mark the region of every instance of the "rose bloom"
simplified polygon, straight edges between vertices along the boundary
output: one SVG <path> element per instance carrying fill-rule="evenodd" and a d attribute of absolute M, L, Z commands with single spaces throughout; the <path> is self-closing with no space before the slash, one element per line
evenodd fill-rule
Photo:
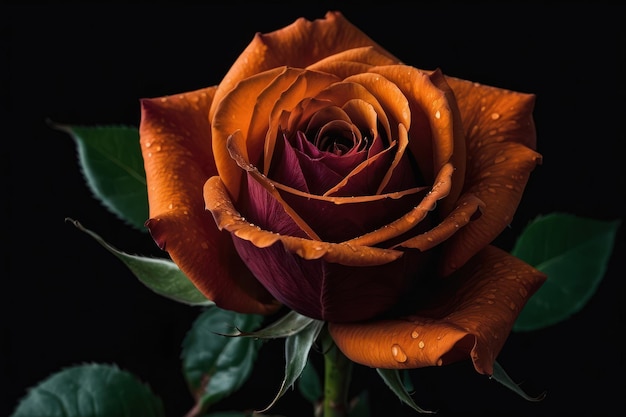
<path fill-rule="evenodd" d="M 475 83 L 406 65 L 372 40 L 338 12 L 328 12 L 324 19 L 309 21 L 302 18 L 286 27 L 267 34 L 257 34 L 217 85 L 182 94 L 142 100 L 140 138 L 147 178 L 150 217 L 146 224 L 156 242 L 204 294 L 221 308 L 244 313 L 271 315 L 284 306 L 310 318 L 326 321 L 336 345 L 353 361 L 376 368 L 418 368 L 471 358 L 478 373 L 493 374 L 493 363 L 524 304 L 545 280 L 543 273 L 490 244 L 511 221 L 531 172 L 540 162 L 532 113 L 535 96 Z"/>

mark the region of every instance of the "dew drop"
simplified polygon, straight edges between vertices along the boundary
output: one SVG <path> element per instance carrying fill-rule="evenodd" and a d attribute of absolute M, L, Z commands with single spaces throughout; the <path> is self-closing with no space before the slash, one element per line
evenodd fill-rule
<path fill-rule="evenodd" d="M 500 118 L 500 114 L 496 113 L 492 113 L 491 115 L 491 119 L 494 120 L 498 120 Z"/>
<path fill-rule="evenodd" d="M 425 345 L 424 341 L 420 341 L 418 344 L 418 347 L 421 349 L 423 349 Z"/>
<path fill-rule="evenodd" d="M 407 356 L 400 346 L 396 344 L 394 344 L 391 348 L 391 352 L 393 356 L 397 361 L 402 363 L 407 361 Z"/>
<path fill-rule="evenodd" d="M 441 115 L 440 111 L 438 110 L 435 114 L 435 118 L 440 119 Z"/>
<path fill-rule="evenodd" d="M 414 330 L 411 334 L 411 336 L 414 340 L 415 339 L 419 337 L 419 333 L 418 332 Z"/>

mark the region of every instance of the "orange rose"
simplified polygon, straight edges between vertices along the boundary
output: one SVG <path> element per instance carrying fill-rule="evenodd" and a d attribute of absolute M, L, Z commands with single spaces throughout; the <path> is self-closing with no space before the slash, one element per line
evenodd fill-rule
<path fill-rule="evenodd" d="M 140 136 L 147 177 L 150 213 L 147 225 L 156 242 L 206 296 L 222 308 L 245 313 L 271 314 L 284 305 L 306 316 L 328 322 L 331 335 L 344 354 L 358 363 L 381 368 L 411 368 L 443 364 L 471 356 L 478 372 L 491 374 L 493 363 L 523 305 L 545 279 L 541 273 L 490 244 L 511 221 L 531 171 L 540 161 L 532 116 L 534 96 L 482 85 L 405 65 L 336 12 L 328 12 L 323 20 L 301 20 L 269 34 L 257 34 L 218 85 L 179 95 L 143 100 Z"/>

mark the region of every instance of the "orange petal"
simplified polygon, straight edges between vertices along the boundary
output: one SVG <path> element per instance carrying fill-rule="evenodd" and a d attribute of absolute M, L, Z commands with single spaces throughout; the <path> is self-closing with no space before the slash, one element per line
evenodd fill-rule
<path fill-rule="evenodd" d="M 437 77 L 431 77 L 428 73 L 415 68 L 403 65 L 393 65 L 372 68 L 371 72 L 382 75 L 395 84 L 407 98 L 411 106 L 412 127 L 409 131 L 409 148 L 416 159 L 427 183 L 431 183 L 444 165 L 452 161 L 456 143 L 454 126 L 456 119 L 454 101 L 450 102 L 448 93 L 441 89 Z"/>
<path fill-rule="evenodd" d="M 210 88 L 174 96 L 142 100 L 142 115 L 140 127 L 140 139 L 146 174 L 150 213 L 150 218 L 147 225 L 155 241 L 166 251 L 185 274 L 207 297 L 225 308 L 248 313 L 271 313 L 279 307 L 275 302 L 238 259 L 232 242 L 228 236 L 219 232 L 213 219 L 204 209 L 202 188 L 206 179 L 218 172 L 212 158 L 210 122 L 206 116 L 217 88 Z"/>
<path fill-rule="evenodd" d="M 245 220 L 233 205 L 220 178 L 216 176 L 209 179 L 204 186 L 204 192 L 207 210 L 211 211 L 219 228 L 227 230 L 237 237 L 252 242 L 256 247 L 264 248 L 272 245 L 280 241 L 288 252 L 294 253 L 306 260 L 322 259 L 328 262 L 349 266 L 365 266 L 382 265 L 393 261 L 401 257 L 403 253 L 399 251 L 354 245 L 346 242 L 340 243 L 331 243 L 282 235 L 265 230 Z"/>
<path fill-rule="evenodd" d="M 355 48 L 337 53 L 314 63 L 307 67 L 307 69 L 326 72 L 333 74 L 343 79 L 356 74 L 365 73 L 373 66 L 397 64 L 401 62 L 390 58 L 389 55 L 377 51 L 375 47 L 365 47 Z"/>
<path fill-rule="evenodd" d="M 410 117 L 411 115 L 409 102 L 406 97 L 399 88 L 395 84 L 379 74 L 369 73 L 362 73 L 346 78 L 343 82 L 354 82 L 363 85 L 381 104 L 394 125 L 402 124 L 408 129 L 410 129 L 411 121 Z"/>
<path fill-rule="evenodd" d="M 406 317 L 351 324 L 329 323 L 329 330 L 335 342 L 345 355 L 355 362 L 375 368 L 404 369 L 443 365 L 471 358 L 477 373 L 493 375 L 493 364 L 507 338 L 516 319 L 524 305 L 545 280 L 545 275 L 520 260 L 493 246 L 488 246 L 478 254 L 452 277 L 428 299 L 428 307 L 416 306 L 414 313 Z"/>
<path fill-rule="evenodd" d="M 398 247 L 416 248 L 422 251 L 428 250 L 437 245 L 447 240 L 465 226 L 480 216 L 485 204 L 478 198 L 471 194 L 466 194 L 458 201 L 458 205 L 440 224 L 425 232 L 395 246 Z"/>
<path fill-rule="evenodd" d="M 452 129 L 453 139 L 452 143 L 446 141 L 441 148 L 440 153 L 441 162 L 451 162 L 455 168 L 452 179 L 452 186 L 449 195 L 442 200 L 438 206 L 439 212 L 441 216 L 447 216 L 457 203 L 457 200 L 461 193 L 464 187 L 464 180 L 466 172 L 466 161 L 467 157 L 466 144 L 466 140 L 460 112 L 453 92 L 440 70 L 436 70 L 430 74 L 431 81 L 445 94 L 450 111 L 450 118 L 446 121 L 452 125 Z"/>
<path fill-rule="evenodd" d="M 375 96 L 362 85 L 352 82 L 340 82 L 331 85 L 315 96 L 315 99 L 323 101 L 327 100 L 338 106 L 342 106 L 349 101 L 353 99 L 358 99 L 366 102 L 372 105 L 378 117 L 379 121 L 385 130 L 386 136 L 390 141 L 393 136 L 389 121 L 384 108 Z"/>
<path fill-rule="evenodd" d="M 532 149 L 536 149 L 536 131 L 532 115 L 535 99 L 534 95 L 479 84 L 453 77 L 445 77 L 448 83 L 454 92 L 461 114 L 467 142 L 468 151 L 470 155 L 479 153 L 481 147 L 490 143 L 506 141 L 519 143 Z"/>
<path fill-rule="evenodd" d="M 348 242 L 352 244 L 359 245 L 373 246 L 392 239 L 414 228 L 423 220 L 427 217 L 428 213 L 435 209 L 438 200 L 444 197 L 448 194 L 450 187 L 450 180 L 453 170 L 452 166 L 449 164 L 444 166 L 431 189 L 424 199 L 407 214 L 382 228 L 360 236 Z"/>
<path fill-rule="evenodd" d="M 485 203 L 481 217 L 465 227 L 443 244 L 444 254 L 441 270 L 442 275 L 446 276 L 462 265 L 478 251 L 494 240 L 511 221 L 520 201 L 530 173 L 541 160 L 541 156 L 526 146 L 517 143 L 503 142 L 481 147 L 479 153 L 472 154 L 467 167 L 466 188 L 464 192 L 473 194 Z"/>
<path fill-rule="evenodd" d="M 396 58 L 350 22 L 339 12 L 327 12 L 324 19 L 318 19 L 311 21 L 301 18 L 281 29 L 265 34 L 257 33 L 252 41 L 237 59 L 220 84 L 215 98 L 217 102 L 241 80 L 266 70 L 281 66 L 289 66 L 299 68 L 304 68 L 329 56 L 354 48 L 370 46 L 394 62 L 399 62 Z M 210 118 L 215 110 L 211 109 Z"/>
<path fill-rule="evenodd" d="M 212 123 L 213 149 L 217 169 L 232 197 L 238 199 L 243 174 L 234 161 L 230 158 L 226 145 L 228 137 L 235 131 L 247 132 L 252 119 L 257 98 L 272 80 L 284 72 L 286 68 L 278 68 L 268 71 L 243 80 L 230 94 L 211 108 L 214 112 L 214 116 L 209 119 Z M 265 110 L 268 118 L 269 118 L 269 109 Z"/>
<path fill-rule="evenodd" d="M 263 92 L 263 96 L 259 97 L 258 101 L 269 101 L 272 105 L 269 121 L 267 117 L 259 117 L 256 112 L 247 135 L 247 140 L 251 158 L 255 158 L 258 153 L 257 149 L 264 151 L 263 172 L 267 175 L 269 171 L 279 127 L 279 120 L 294 109 L 301 101 L 316 94 L 325 87 L 339 80 L 334 76 L 314 71 L 297 70 L 298 76 L 288 88 L 278 88 L 274 86 L 275 82 Z M 256 159 L 252 159 L 253 163 L 257 163 Z"/>

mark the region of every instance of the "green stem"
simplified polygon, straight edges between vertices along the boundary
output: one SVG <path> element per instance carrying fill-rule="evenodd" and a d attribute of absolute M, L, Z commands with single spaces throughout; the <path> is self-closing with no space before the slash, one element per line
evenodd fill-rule
<path fill-rule="evenodd" d="M 353 362 L 346 357 L 336 346 L 326 330 L 322 336 L 324 352 L 324 388 L 323 417 L 344 417 L 348 416 L 349 409 L 348 404 L 348 390 L 350 385 Z"/>

